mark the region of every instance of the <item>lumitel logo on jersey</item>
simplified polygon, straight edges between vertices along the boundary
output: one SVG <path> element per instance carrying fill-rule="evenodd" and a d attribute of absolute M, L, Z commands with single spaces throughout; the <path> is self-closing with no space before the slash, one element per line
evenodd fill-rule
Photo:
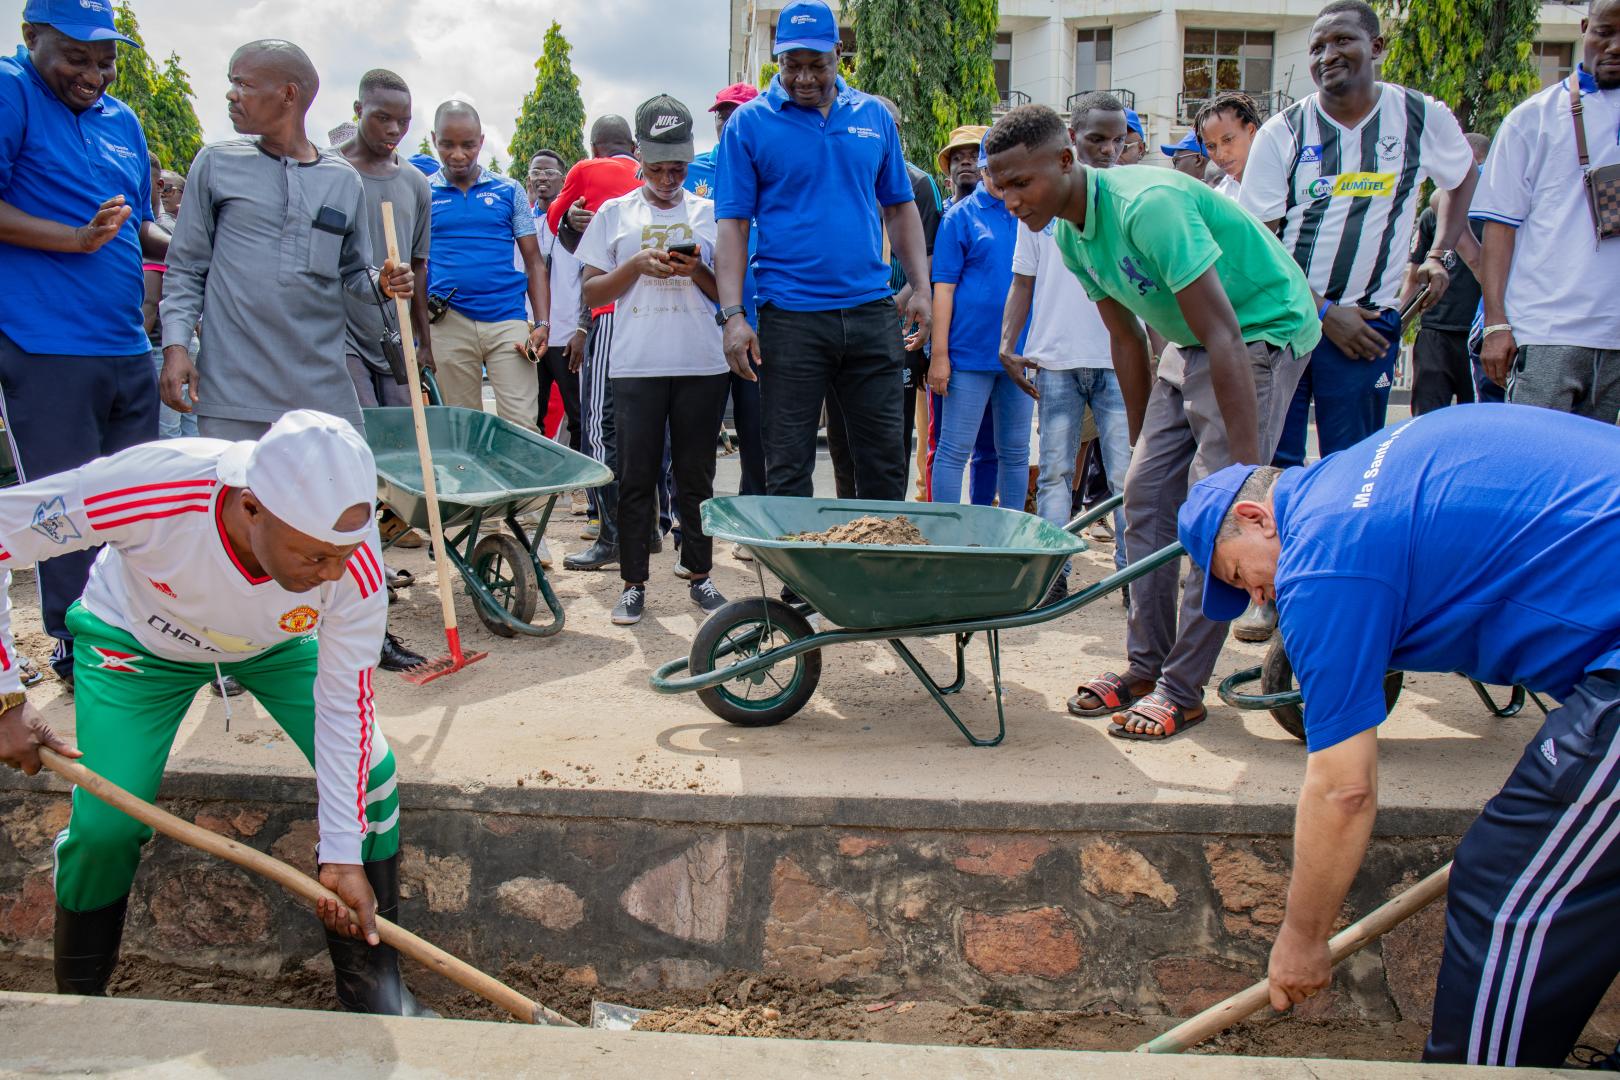
<path fill-rule="evenodd" d="M 659 115 L 654 121 L 649 132 L 650 136 L 655 137 L 679 126 L 682 122 L 681 117 L 668 115 Z"/>

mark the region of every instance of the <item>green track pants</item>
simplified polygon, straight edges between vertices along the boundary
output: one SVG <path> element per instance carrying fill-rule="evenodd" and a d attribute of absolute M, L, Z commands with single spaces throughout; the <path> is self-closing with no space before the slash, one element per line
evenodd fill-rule
<path fill-rule="evenodd" d="M 128 633 L 111 626 L 76 603 L 67 612 L 66 624 L 74 636 L 76 739 L 85 766 L 147 801 L 155 799 L 178 727 L 197 692 L 216 677 L 213 665 L 177 662 L 152 656 Z M 112 903 L 130 892 L 142 847 L 153 830 L 84 791 L 75 788 L 69 825 L 55 840 L 55 882 L 57 901 L 71 911 L 92 911 Z M 237 679 L 259 702 L 313 764 L 314 738 L 313 685 L 317 668 L 317 640 L 312 637 L 287 642 L 249 660 L 220 664 L 220 671 Z M 362 861 L 387 860 L 399 850 L 398 807 L 394 758 L 390 748 L 375 762 L 368 777 L 367 816 L 372 826 L 362 844 Z"/>

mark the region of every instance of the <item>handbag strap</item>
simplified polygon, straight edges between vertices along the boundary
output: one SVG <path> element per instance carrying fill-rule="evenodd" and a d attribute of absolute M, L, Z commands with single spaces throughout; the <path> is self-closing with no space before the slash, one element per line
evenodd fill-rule
<path fill-rule="evenodd" d="M 1569 82 L 1572 115 L 1574 127 L 1576 147 L 1580 166 L 1583 173 L 1588 170 L 1589 158 L 1584 126 L 1583 106 L 1577 73 L 1572 72 Z"/>

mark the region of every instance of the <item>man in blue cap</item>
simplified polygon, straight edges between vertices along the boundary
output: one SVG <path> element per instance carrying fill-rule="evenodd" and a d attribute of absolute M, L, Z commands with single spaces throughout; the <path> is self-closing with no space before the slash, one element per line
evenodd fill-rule
<path fill-rule="evenodd" d="M 23 46 L 0 62 L 0 275 L 9 293 L 0 313 L 0 403 L 22 480 L 37 480 L 157 437 L 158 398 L 143 319 L 143 257 L 161 263 L 168 252 L 168 233 L 153 220 L 148 146 L 134 111 L 106 93 L 116 78 L 117 44 L 137 45 L 115 30 L 111 0 L 29 0 L 23 11 Z M 45 631 L 58 640 L 51 667 L 72 688 L 72 651 L 64 613 L 83 590 L 95 550 L 61 556 L 40 567 L 38 580 Z"/>
<path fill-rule="evenodd" d="M 1205 172 L 1209 160 L 1205 147 L 1199 139 L 1197 131 L 1193 129 L 1188 131 L 1178 143 L 1160 146 L 1161 153 L 1170 158 L 1173 168 L 1200 181 L 1204 180 Z"/>
<path fill-rule="evenodd" d="M 1117 164 L 1122 166 L 1140 163 L 1146 157 L 1147 145 L 1145 139 L 1145 130 L 1139 115 L 1132 109 L 1126 108 L 1127 132 L 1122 150 Z"/>
<path fill-rule="evenodd" d="M 1327 940 L 1365 853 L 1376 812 L 1377 728 L 1385 716 L 1385 670 L 1456 671 L 1490 684 L 1520 684 L 1563 701 L 1531 740 L 1519 764 L 1458 845 L 1449 886 L 1446 939 L 1426 1060 L 1510 1066 L 1560 1066 L 1620 968 L 1620 938 L 1611 929 L 1620 893 L 1620 593 L 1614 586 L 1615 551 L 1620 547 L 1620 432 L 1611 425 L 1526 407 L 1472 404 L 1425 414 L 1302 469 L 1232 465 L 1195 484 L 1179 514 L 1179 536 L 1194 561 L 1207 570 L 1201 607 L 1210 620 L 1234 619 L 1251 602 L 1276 601 L 1286 650 L 1303 694 L 1309 756 L 1296 821 L 1293 869 L 1286 914 L 1270 958 L 1271 1003 L 1281 1010 L 1327 987 L 1331 976 Z"/>
<path fill-rule="evenodd" d="M 715 262 L 727 364 L 744 379 L 760 378 L 768 494 L 811 496 L 821 404 L 831 394 L 843 412 L 853 457 L 857 497 L 902 500 L 906 487 L 901 408 L 902 344 L 894 332 L 897 316 L 883 240 L 884 228 L 910 282 L 929 280 L 924 234 L 895 121 L 880 101 L 848 86 L 839 75 L 840 49 L 837 21 L 822 0 L 795 0 L 780 12 L 773 51 L 781 70 L 764 95 L 739 107 L 724 128 L 716 177 L 718 237 Z M 927 338 L 933 317 L 927 290 L 916 289 L 907 300 L 903 321 L 909 347 Z M 758 231 L 754 260 L 759 308 L 757 335 L 744 316 L 743 281 L 749 236 Z"/>

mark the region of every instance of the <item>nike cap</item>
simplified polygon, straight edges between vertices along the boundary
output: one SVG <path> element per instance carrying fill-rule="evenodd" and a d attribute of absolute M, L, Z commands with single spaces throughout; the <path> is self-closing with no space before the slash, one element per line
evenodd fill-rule
<path fill-rule="evenodd" d="M 222 484 L 249 490 L 269 512 L 300 533 L 339 547 L 364 542 L 372 528 L 377 487 L 375 461 L 367 443 L 346 420 L 313 410 L 297 410 L 283 415 L 260 440 L 236 442 L 222 454 L 216 471 Z M 346 533 L 335 528 L 340 518 L 355 504 L 365 504 L 371 511 L 358 529 Z"/>
<path fill-rule="evenodd" d="M 640 159 L 645 164 L 665 162 L 690 162 L 694 158 L 692 117 L 686 106 L 670 95 L 660 94 L 641 104 L 636 113 L 636 139 L 640 152 Z"/>

